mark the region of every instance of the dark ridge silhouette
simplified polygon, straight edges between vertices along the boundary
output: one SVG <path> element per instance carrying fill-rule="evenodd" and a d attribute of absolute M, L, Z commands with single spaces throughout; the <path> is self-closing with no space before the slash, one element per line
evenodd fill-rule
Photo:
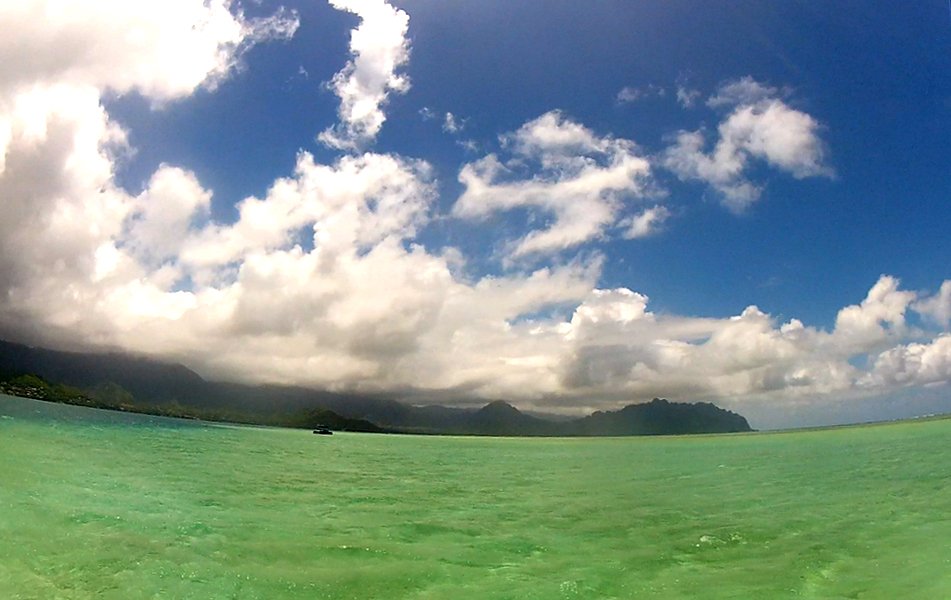
<path fill-rule="evenodd" d="M 555 433 L 554 423 L 524 414 L 506 402 L 502 401 L 494 401 L 472 414 L 468 420 L 472 432 L 487 435 L 551 435 Z"/>
<path fill-rule="evenodd" d="M 133 394 L 138 400 L 156 403 L 169 403 L 187 401 L 207 383 L 198 374 L 182 365 L 165 363 L 142 357 L 119 353 L 95 354 L 53 351 L 0 341 L 0 364 L 4 370 L 22 373 L 35 373 L 50 381 L 62 383 L 84 389 L 88 389 L 105 382 L 115 382 Z"/>
<path fill-rule="evenodd" d="M 526 414 L 500 399 L 479 409 L 439 406 L 412 406 L 388 398 L 313 390 L 300 387 L 209 382 L 184 366 L 120 353 L 96 354 L 53 351 L 0 340 L 0 381 L 8 381 L 18 376 L 35 375 L 57 386 L 70 386 L 58 389 L 55 400 L 158 414 L 308 428 L 323 424 L 333 429 L 360 431 L 463 434 L 506 436 L 613 436 L 733 432 L 752 431 L 744 417 L 707 403 L 687 404 L 655 399 L 651 403 L 630 405 L 618 411 L 598 412 L 579 419 L 547 418 Z"/>
<path fill-rule="evenodd" d="M 571 435 L 591 435 L 600 436 L 623 435 L 668 435 L 698 433 L 727 433 L 752 431 L 746 419 L 740 415 L 720 408 L 710 403 L 673 403 L 663 399 L 654 398 L 651 402 L 643 404 L 633 404 L 612 412 L 598 411 L 588 416 L 566 424 L 566 434 Z"/>

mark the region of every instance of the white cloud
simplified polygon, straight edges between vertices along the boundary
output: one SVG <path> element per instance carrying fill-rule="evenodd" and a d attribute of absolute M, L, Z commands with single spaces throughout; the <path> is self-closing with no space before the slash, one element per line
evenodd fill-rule
<path fill-rule="evenodd" d="M 647 297 L 624 289 L 595 291 L 577 310 L 563 331 L 566 342 L 558 369 L 564 395 L 575 397 L 611 393 L 621 396 L 647 398 L 654 396 L 763 399 L 792 399 L 860 391 L 880 393 L 898 386 L 949 382 L 951 375 L 951 344 L 946 333 L 925 344 L 915 343 L 882 350 L 908 334 L 903 315 L 917 294 L 899 289 L 897 280 L 884 275 L 871 289 L 863 303 L 841 309 L 833 332 L 806 326 L 794 318 L 779 326 L 768 315 L 752 305 L 737 316 L 724 319 L 687 318 L 670 315 L 658 316 L 647 310 Z M 869 372 L 858 369 L 851 360 L 871 356 L 875 364 Z"/>
<path fill-rule="evenodd" d="M 848 353 L 874 350 L 881 345 L 901 339 L 906 333 L 905 313 L 916 297 L 915 292 L 899 290 L 899 280 L 889 276 L 882 276 L 872 288 L 861 304 L 848 306 L 838 312 L 833 333 L 836 345 L 843 351 Z"/>
<path fill-rule="evenodd" d="M 659 395 L 679 399 L 783 399 L 949 381 L 950 337 L 909 328 L 905 315 L 911 309 L 947 327 L 951 283 L 945 282 L 936 296 L 920 299 L 891 277 L 881 277 L 861 303 L 841 309 L 831 332 L 791 319 L 783 324 L 754 306 L 735 316 L 710 318 L 653 313 L 646 295 L 624 288 L 598 289 L 603 259 L 597 255 L 501 276 L 466 277 L 465 258 L 452 248 L 433 253 L 418 242 L 437 196 L 431 167 L 423 161 L 371 153 L 345 156 L 327 165 L 302 151 L 292 174 L 276 180 L 264 196 L 242 200 L 234 223 L 210 221 L 211 193 L 188 168 L 162 165 L 137 196 L 115 184 L 117 161 L 128 149 L 125 132 L 111 120 L 101 101 L 104 94 L 137 91 L 160 103 L 181 98 L 226 76 L 245 46 L 266 33 L 281 37 L 295 27 L 286 17 L 257 26 L 221 12 L 227 4 L 181 1 L 161 19 L 150 4 L 116 3 L 107 14 L 98 5 L 59 4 L 47 23 L 38 4 L 5 5 L 11 33 L 0 42 L 0 51 L 12 56 L 10 35 L 32 51 L 27 64 L 0 60 L 0 334 L 60 348 L 123 349 L 181 361 L 214 378 L 306 384 L 332 389 L 437 392 L 449 402 L 460 397 L 509 398 L 529 404 L 610 407 Z M 554 111 L 504 137 L 507 164 L 492 154 L 466 166 L 459 177 L 466 187 L 453 212 L 470 219 L 516 208 L 539 209 L 554 221 L 515 242 L 515 255 L 558 251 L 601 236 L 612 226 L 624 226 L 630 238 L 651 232 L 670 213 L 662 206 L 636 210 L 624 203 L 648 195 L 650 167 L 631 141 L 600 135 Z M 813 120 L 773 99 L 737 107 L 724 123 L 710 169 L 739 161 L 740 167 L 720 185 L 740 185 L 746 158 L 754 156 L 802 177 L 822 168 L 807 144 Z M 183 36 L 188 56 L 165 52 L 172 34 Z M 348 76 L 362 74 L 361 49 Z M 541 169 L 524 176 L 524 164 Z"/>
<path fill-rule="evenodd" d="M 195 220 L 205 216 L 210 208 L 211 194 L 203 189 L 193 174 L 178 168 L 163 165 L 152 177 L 145 191 L 137 197 L 126 222 L 129 229 L 123 236 L 136 255 L 146 262 L 161 262 L 178 256 Z"/>
<path fill-rule="evenodd" d="M 637 102 L 637 101 L 653 97 L 664 97 L 666 94 L 666 88 L 654 84 L 649 84 L 645 86 L 639 87 L 624 86 L 617 94 L 615 99 L 618 104 L 627 104 Z"/>
<path fill-rule="evenodd" d="M 661 205 L 658 205 L 647 209 L 635 215 L 626 221 L 622 221 L 620 225 L 625 226 L 626 230 L 623 235 L 627 239 L 637 239 L 649 236 L 655 234 L 663 224 L 671 215 L 670 210 Z"/>
<path fill-rule="evenodd" d="M 788 172 L 797 178 L 826 175 L 831 173 L 825 165 L 822 145 L 817 135 L 818 124 L 811 116 L 790 108 L 778 100 L 771 100 L 759 106 L 742 106 L 733 112 L 720 129 L 722 143 L 733 147 L 733 152 L 746 151 L 750 156 L 764 160 L 772 166 Z"/>
<path fill-rule="evenodd" d="M 947 280 L 942 283 L 938 294 L 929 298 L 923 299 L 915 303 L 913 307 L 916 311 L 946 329 L 951 325 L 951 280 Z"/>
<path fill-rule="evenodd" d="M 750 159 L 758 159 L 797 178 L 832 175 L 832 171 L 825 163 L 825 149 L 818 134 L 819 124 L 813 117 L 790 107 L 780 100 L 771 96 L 776 91 L 747 78 L 724 86 L 707 102 L 719 107 L 735 104 L 735 108 L 718 127 L 719 138 L 710 154 L 705 152 L 706 140 L 702 131 L 682 131 L 676 136 L 675 143 L 664 152 L 662 164 L 684 180 L 698 180 L 706 182 L 722 196 L 723 202 L 730 210 L 742 211 L 759 198 L 762 188 L 747 179 L 745 173 Z"/>
<path fill-rule="evenodd" d="M 446 112 L 444 118 L 442 129 L 446 132 L 452 134 L 460 133 L 464 126 L 464 122 L 452 113 L 450 112 Z"/>
<path fill-rule="evenodd" d="M 614 223 L 626 198 L 639 198 L 647 193 L 650 165 L 646 159 L 638 155 L 635 145 L 627 140 L 599 136 L 555 110 L 523 125 L 519 130 L 503 138 L 515 157 L 515 161 L 528 160 L 538 163 L 542 169 L 530 177 L 520 179 L 493 154 L 463 167 L 458 178 L 466 189 L 454 206 L 453 214 L 462 218 L 482 218 L 492 213 L 522 207 L 539 208 L 554 215 L 554 222 L 546 229 L 533 230 L 513 244 L 512 256 L 519 257 L 531 254 L 556 252 L 599 237 L 607 227 Z"/>
<path fill-rule="evenodd" d="M 879 354 L 875 360 L 872 370 L 859 383 L 864 386 L 880 388 L 945 383 L 951 381 L 951 334 L 946 333 L 927 343 L 913 343 L 896 347 Z"/>
<path fill-rule="evenodd" d="M 678 85 L 676 91 L 676 98 L 679 104 L 684 108 L 690 109 L 695 105 L 701 94 L 698 90 L 686 87 L 686 85 Z"/>
<path fill-rule="evenodd" d="M 646 297 L 626 290 L 599 291 L 576 311 L 565 338 L 570 342 L 561 365 L 561 380 L 566 389 L 581 396 L 600 390 L 610 390 L 618 396 L 647 398 L 660 395 L 671 397 L 715 397 L 720 398 L 779 395 L 790 396 L 843 390 L 851 387 L 855 372 L 848 362 L 822 355 L 817 345 L 823 333 L 793 320 L 777 328 L 771 318 L 755 307 L 749 307 L 740 315 L 725 319 L 704 319 L 654 315 L 646 310 Z M 612 299 L 605 305 L 605 297 Z"/>
<path fill-rule="evenodd" d="M 296 14 L 281 12 L 266 19 L 248 20 L 230 10 L 230 3 L 224 0 L 202 2 L 175 0 L 160 3 L 139 1 L 107 0 L 79 4 L 33 0 L 6 3 L 1 10 L 5 33 L 0 40 L 0 88 L 7 93 L 24 91 L 42 82 L 55 82 L 60 86 L 89 86 L 122 94 L 134 90 L 158 102 L 179 98 L 189 94 L 199 85 L 213 86 L 234 68 L 242 52 L 255 42 L 292 36 L 298 24 Z"/>
<path fill-rule="evenodd" d="M 2 18 L 9 31 L 0 40 L 0 193 L 0 302 L 4 323 L 14 331 L 32 327 L 67 328 L 114 291 L 103 287 L 133 281 L 142 289 L 157 285 L 170 286 L 177 278 L 174 267 L 161 266 L 149 273 L 127 254 L 133 250 L 158 262 L 175 252 L 175 235 L 182 235 L 182 214 L 207 203 L 207 198 L 189 196 L 201 188 L 186 171 L 162 169 L 138 200 L 115 185 L 115 160 L 128 151 L 125 132 L 109 118 L 100 101 L 105 94 L 141 93 L 157 105 L 189 95 L 199 87 L 212 87 L 238 65 L 241 54 L 256 42 L 291 35 L 297 26 L 296 15 L 281 12 L 261 20 L 249 20 L 230 12 L 228 2 L 178 1 L 160 4 L 144 2 L 53 3 L 20 2 L 4 5 Z M 104 319 L 87 331 L 63 331 L 61 336 L 96 343 L 121 319 L 118 311 L 115 322 Z M 123 248 L 120 239 L 127 224 L 142 237 Z M 34 322 L 18 320 L 38 311 L 43 317 Z M 168 239 L 161 240 L 157 229 L 169 225 Z"/>
<path fill-rule="evenodd" d="M 334 76 L 331 87 L 340 99 L 339 116 L 341 122 L 319 134 L 320 141 L 334 148 L 352 150 L 364 147 L 375 139 L 386 118 L 383 109 L 390 93 L 404 93 L 410 89 L 409 77 L 396 72 L 409 60 L 409 43 L 407 37 L 409 18 L 405 12 L 390 5 L 383 0 L 330 0 L 333 7 L 359 15 L 361 21 L 358 27 L 351 32 L 350 51 L 352 58 L 343 69 Z"/>
<path fill-rule="evenodd" d="M 462 140 L 456 140 L 456 144 L 465 150 L 466 152 L 474 154 L 479 152 L 480 148 L 479 144 L 475 140 L 469 139 L 464 139 Z"/>
<path fill-rule="evenodd" d="M 249 197 L 238 204 L 239 217 L 236 223 L 228 225 L 211 224 L 187 238 L 181 253 L 182 262 L 199 270 L 223 267 L 243 260 L 253 253 L 287 247 L 297 242 L 301 235 L 310 235 L 315 246 L 327 256 L 341 249 L 354 248 L 361 251 L 392 237 L 400 240 L 412 237 L 427 218 L 426 211 L 434 192 L 428 182 L 429 166 L 419 161 L 409 161 L 388 155 L 367 154 L 360 156 L 345 156 L 331 166 L 314 163 L 313 156 L 306 152 L 299 155 L 294 177 L 276 180 L 264 199 Z"/>
<path fill-rule="evenodd" d="M 775 98 L 779 95 L 779 90 L 756 81 L 750 75 L 742 78 L 724 83 L 706 102 L 707 106 L 714 108 L 731 107 L 743 105 L 752 105 Z"/>

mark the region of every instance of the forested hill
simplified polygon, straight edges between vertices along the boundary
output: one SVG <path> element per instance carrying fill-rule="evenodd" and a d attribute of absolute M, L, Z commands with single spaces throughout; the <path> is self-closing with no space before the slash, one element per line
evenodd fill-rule
<path fill-rule="evenodd" d="M 0 382 L 8 381 L 7 391 L 16 391 L 8 384 L 18 377 L 37 375 L 58 391 L 49 399 L 129 410 L 224 420 L 310 427 L 315 418 L 364 431 L 492 435 L 565 436 L 642 435 L 739 432 L 751 430 L 744 417 L 709 404 L 681 404 L 658 399 L 646 404 L 633 404 L 615 412 L 596 412 L 580 419 L 556 420 L 527 415 L 504 401 L 493 401 L 479 410 L 439 406 L 412 406 L 384 397 L 326 392 L 297 387 L 265 385 L 259 386 L 207 381 L 183 365 L 160 362 L 147 358 L 117 353 L 101 354 L 61 352 L 0 341 Z"/>

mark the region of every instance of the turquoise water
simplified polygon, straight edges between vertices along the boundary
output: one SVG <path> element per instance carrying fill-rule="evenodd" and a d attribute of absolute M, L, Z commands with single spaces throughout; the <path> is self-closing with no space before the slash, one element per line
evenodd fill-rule
<path fill-rule="evenodd" d="M 795 433 L 667 438 L 537 439 L 390 436 L 361 434 L 313 435 L 307 431 L 217 426 L 91 410 L 0 396 L 0 598 L 428 598 L 951 598 L 951 419 Z"/>

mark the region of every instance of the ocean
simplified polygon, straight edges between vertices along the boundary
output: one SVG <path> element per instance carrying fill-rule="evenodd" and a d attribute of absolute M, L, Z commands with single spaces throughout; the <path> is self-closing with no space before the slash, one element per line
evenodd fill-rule
<path fill-rule="evenodd" d="M 810 431 L 675 437 L 537 439 L 349 434 L 314 436 L 310 431 L 222 425 L 96 410 L 0 396 L 0 598 L 101 598 L 556 599 L 587 598 L 951 598 L 951 420 L 941 419 Z"/>

